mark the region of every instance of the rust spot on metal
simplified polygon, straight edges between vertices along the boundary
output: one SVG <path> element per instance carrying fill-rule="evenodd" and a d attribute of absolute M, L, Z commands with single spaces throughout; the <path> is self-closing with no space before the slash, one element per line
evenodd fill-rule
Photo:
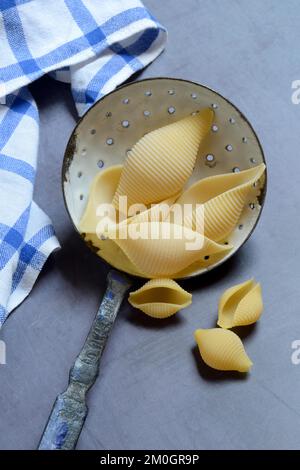
<path fill-rule="evenodd" d="M 86 240 L 85 238 L 85 234 L 80 234 L 81 236 L 84 240 L 86 244 L 93 252 L 97 253 L 97 252 L 101 250 L 93 244 L 91 240 Z"/>
<path fill-rule="evenodd" d="M 65 152 L 63 164 L 63 179 L 66 183 L 67 179 L 67 173 L 72 162 L 76 151 L 77 138 L 77 134 L 75 132 L 71 137 L 69 141 Z"/>

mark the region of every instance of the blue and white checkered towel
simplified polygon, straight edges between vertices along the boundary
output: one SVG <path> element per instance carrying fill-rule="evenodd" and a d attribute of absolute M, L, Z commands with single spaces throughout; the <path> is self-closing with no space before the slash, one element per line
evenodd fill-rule
<path fill-rule="evenodd" d="M 39 116 L 37 106 L 26 85 L 47 73 L 59 80 L 70 82 L 78 113 L 83 114 L 88 107 L 105 94 L 109 92 L 135 72 L 143 68 L 157 57 L 163 49 L 166 41 L 166 31 L 149 13 L 139 0 L 0 0 L 0 7 L 0 291 L 0 327 L 14 308 L 20 304 L 30 291 L 44 263 L 51 252 L 59 246 L 51 222 L 47 216 L 32 200 L 36 169 L 39 131 Z"/>

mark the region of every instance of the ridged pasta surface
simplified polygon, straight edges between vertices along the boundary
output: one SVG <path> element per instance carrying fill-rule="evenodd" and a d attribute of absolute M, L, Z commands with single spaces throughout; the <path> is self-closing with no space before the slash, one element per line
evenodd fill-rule
<path fill-rule="evenodd" d="M 165 222 L 144 222 L 139 224 L 133 224 L 120 226 L 115 241 L 124 252 L 135 267 L 147 277 L 164 277 L 171 276 L 182 270 L 201 257 L 205 257 L 218 252 L 227 252 L 233 247 L 229 246 L 220 245 L 185 227 Z M 143 238 L 135 238 L 134 232 L 139 236 L 142 232 Z M 127 231 L 130 226 L 131 232 Z"/>
<path fill-rule="evenodd" d="M 212 110 L 206 108 L 198 114 L 189 116 L 178 121 L 153 131 L 142 137 L 134 146 L 127 157 L 113 201 L 114 207 L 119 208 L 119 196 L 127 196 L 128 205 L 139 203 L 147 204 L 161 201 L 177 193 L 181 190 L 193 170 L 199 146 L 209 129 L 214 115 Z"/>
<path fill-rule="evenodd" d="M 218 325 L 224 328 L 231 328 L 237 326 L 249 325 L 255 323 L 261 316 L 263 309 L 263 304 L 261 288 L 260 284 L 251 279 L 243 283 L 234 286 L 226 290 L 221 297 L 219 304 L 219 310 Z"/>
<path fill-rule="evenodd" d="M 225 371 L 229 370 L 243 372 L 248 372 L 252 364 L 252 363 L 245 351 L 243 344 L 239 337 L 234 333 L 232 331 L 220 328 L 214 328 L 212 329 L 199 329 L 195 331 L 195 339 L 198 345 L 201 356 L 204 362 L 209 366 L 215 369 Z"/>
<path fill-rule="evenodd" d="M 198 181 L 179 197 L 177 202 L 183 206 L 185 204 L 193 204 L 194 210 L 185 217 L 184 222 L 185 225 L 195 230 L 204 231 L 205 236 L 215 241 L 219 241 L 224 240 L 237 224 L 243 209 L 257 191 L 254 189 L 253 185 L 263 174 L 266 166 L 262 164 L 254 168 L 237 173 L 232 173 L 214 176 Z M 200 208 L 195 208 L 196 204 L 199 204 Z"/>
<path fill-rule="evenodd" d="M 127 223 L 131 223 L 154 222 L 163 222 L 167 218 L 172 205 L 179 195 L 175 195 L 161 202 L 155 204 L 151 204 L 151 206 L 149 209 L 145 210 L 138 214 L 133 216 L 129 219 L 128 219 Z"/>
<path fill-rule="evenodd" d="M 91 245 L 92 249 L 97 252 L 98 255 L 108 263 L 118 269 L 122 271 L 126 272 L 131 275 L 144 277 L 144 275 L 140 272 L 137 269 L 129 259 L 120 247 L 112 240 L 107 238 L 105 239 L 100 238 L 94 233 L 86 233 L 84 238 L 88 245 Z"/>

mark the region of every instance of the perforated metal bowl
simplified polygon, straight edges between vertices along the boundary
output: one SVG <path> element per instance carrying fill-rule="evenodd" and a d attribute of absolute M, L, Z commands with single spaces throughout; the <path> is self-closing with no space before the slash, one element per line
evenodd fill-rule
<path fill-rule="evenodd" d="M 244 115 L 229 101 L 216 92 L 202 85 L 190 81 L 168 78 L 152 78 L 131 83 L 118 88 L 98 101 L 80 120 L 74 130 L 67 145 L 62 168 L 63 190 L 66 207 L 76 230 L 87 203 L 90 185 L 96 173 L 110 166 L 123 163 L 130 148 L 146 133 L 177 120 L 208 106 L 214 108 L 215 118 L 208 136 L 200 147 L 194 171 L 186 187 L 198 180 L 209 176 L 248 169 L 265 161 L 263 151 L 257 136 L 251 125 Z M 201 274 L 216 267 L 228 259 L 240 248 L 253 232 L 261 213 L 266 193 L 266 176 L 257 183 L 257 197 L 244 209 L 238 225 L 228 238 L 228 243 L 235 246 L 224 258 L 206 267 L 194 271 L 188 277 Z M 112 260 L 111 264 L 116 266 Z"/>

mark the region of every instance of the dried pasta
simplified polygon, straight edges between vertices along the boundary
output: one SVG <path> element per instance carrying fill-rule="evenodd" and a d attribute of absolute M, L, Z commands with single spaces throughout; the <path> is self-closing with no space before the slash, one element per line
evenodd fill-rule
<path fill-rule="evenodd" d="M 103 259 L 117 268 L 130 274 L 150 279 L 141 288 L 129 294 L 129 303 L 149 316 L 156 318 L 166 318 L 191 304 L 192 295 L 180 287 L 173 278 L 185 277 L 218 262 L 226 256 L 233 247 L 224 242 L 237 224 L 246 204 L 257 200 L 263 183 L 265 164 L 241 172 L 213 176 L 200 180 L 184 191 L 184 186 L 193 170 L 199 146 L 209 129 L 214 115 L 212 109 L 206 108 L 199 113 L 185 118 L 147 134 L 137 142 L 129 154 L 124 165 L 115 165 L 97 174 L 91 185 L 88 202 L 79 225 L 81 233 Z M 204 362 L 215 369 L 247 372 L 252 365 L 239 337 L 228 329 L 236 326 L 252 324 L 259 319 L 263 308 L 261 288 L 253 279 L 226 290 L 220 299 L 218 323 L 221 328 L 195 330 L 195 338 Z M 99 223 L 105 216 L 96 213 L 101 204 L 110 204 L 116 211 L 113 218 L 106 216 L 107 226 L 99 231 Z M 184 204 L 192 204 L 194 209 L 179 222 L 176 220 L 175 203 L 184 211 Z M 127 207 L 129 211 L 126 219 L 119 221 L 120 210 L 119 196 L 127 196 Z M 132 211 L 132 205 L 141 210 L 138 214 Z M 204 216 L 203 223 L 199 223 L 199 219 Z M 195 209 L 197 203 L 200 209 Z"/>
<path fill-rule="evenodd" d="M 235 333 L 229 330 L 218 328 L 211 329 L 199 329 L 195 331 L 195 339 L 198 345 L 201 356 L 204 362 L 209 366 L 215 369 L 226 371 L 230 370 L 242 372 L 248 372 L 252 365 L 252 362 L 246 353 L 241 340 Z"/>
<path fill-rule="evenodd" d="M 199 204 L 198 213 L 194 208 L 184 219 L 184 225 L 194 229 L 204 229 L 205 236 L 217 242 L 224 240 L 237 224 L 245 205 L 257 196 L 257 189 L 252 186 L 261 178 L 265 170 L 265 165 L 261 164 L 253 168 L 236 173 L 231 173 L 213 176 L 203 179 L 195 183 L 180 196 L 176 202 L 181 205 L 188 204 Z"/>
<path fill-rule="evenodd" d="M 111 235 L 109 231 L 107 235 L 111 238 L 115 237 L 115 241 L 124 252 L 135 267 L 147 277 L 168 277 L 174 275 L 201 257 L 205 258 L 211 254 L 222 252 L 227 253 L 232 247 L 228 245 L 220 245 L 185 227 L 165 222 L 143 222 L 139 224 L 120 225 L 116 234 Z M 132 233 L 143 234 L 143 237 L 135 238 Z M 195 249 L 187 249 L 188 244 L 192 244 Z M 130 233 L 128 227 L 132 228 Z"/>
<path fill-rule="evenodd" d="M 263 309 L 262 293 L 260 284 L 251 279 L 243 283 L 234 286 L 226 290 L 221 297 L 219 304 L 219 310 L 218 325 L 224 328 L 231 328 L 236 326 L 249 325 L 256 322 L 261 316 Z"/>
<path fill-rule="evenodd" d="M 161 201 L 179 192 L 192 172 L 200 143 L 207 133 L 211 125 L 214 114 L 211 109 L 206 108 L 200 112 L 155 130 L 145 135 L 137 142 L 129 153 L 123 168 L 119 184 L 113 199 L 114 206 L 119 209 L 119 196 L 127 196 L 128 206 L 137 203 L 149 204 Z"/>
<path fill-rule="evenodd" d="M 192 276 L 196 273 L 200 273 L 202 269 L 203 271 L 209 269 L 210 266 L 224 260 L 227 255 L 228 257 L 230 249 L 227 251 L 223 251 L 208 255 L 210 256 L 208 257 L 202 257 L 198 260 L 193 263 L 186 268 L 177 273 L 172 277 L 175 279 L 179 279 L 188 277 Z"/>
<path fill-rule="evenodd" d="M 126 255 L 120 247 L 112 240 L 108 238 L 100 238 L 94 233 L 86 233 L 84 236 L 85 241 L 87 242 L 98 255 L 108 263 L 118 269 L 134 276 L 138 276 L 145 277 L 133 264 Z"/>
<path fill-rule="evenodd" d="M 151 204 L 151 207 L 149 209 L 142 211 L 142 212 L 127 219 L 127 223 L 131 223 L 154 222 L 162 222 L 168 218 L 169 212 L 172 206 L 172 205 L 179 196 L 179 193 L 163 201 L 156 204 Z"/>
<path fill-rule="evenodd" d="M 114 165 L 98 173 L 97 174 L 92 182 L 89 193 L 89 197 L 87 205 L 79 225 L 79 230 L 83 233 L 96 233 L 97 225 L 102 217 L 96 215 L 97 208 L 102 204 L 109 204 L 111 203 L 121 175 L 123 165 Z"/>
<path fill-rule="evenodd" d="M 192 299 L 192 295 L 183 289 L 172 279 L 158 279 L 160 278 L 150 280 L 139 289 L 130 293 L 128 301 L 131 305 L 139 309 L 148 315 L 155 318 L 160 318 L 160 319 L 169 317 L 177 312 L 191 304 Z"/>

